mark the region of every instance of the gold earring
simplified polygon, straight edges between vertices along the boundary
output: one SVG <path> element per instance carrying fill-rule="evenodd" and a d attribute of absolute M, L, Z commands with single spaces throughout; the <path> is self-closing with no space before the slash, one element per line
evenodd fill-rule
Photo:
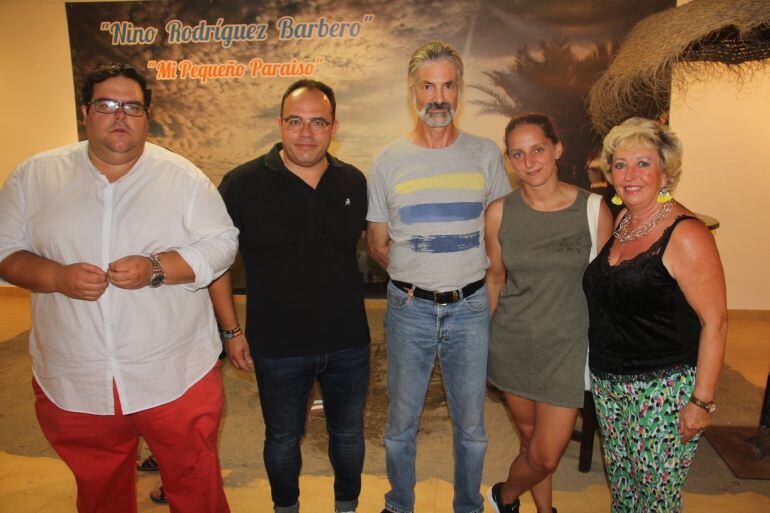
<path fill-rule="evenodd" d="M 671 201 L 673 198 L 670 192 L 666 186 L 662 186 L 660 190 L 657 198 L 657 202 L 662 204 Z"/>
<path fill-rule="evenodd" d="M 620 197 L 616 194 L 611 198 L 611 203 L 617 206 L 619 206 L 623 204 L 623 203 Z"/>

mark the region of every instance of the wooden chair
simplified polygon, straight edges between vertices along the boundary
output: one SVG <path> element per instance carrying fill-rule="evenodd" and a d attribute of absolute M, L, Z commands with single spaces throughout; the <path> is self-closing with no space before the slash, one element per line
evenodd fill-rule
<path fill-rule="evenodd" d="M 580 430 L 574 429 L 571 439 L 580 443 L 578 470 L 583 473 L 587 473 L 591 471 L 594 440 L 594 435 L 597 428 L 597 422 L 594 401 L 591 391 L 584 391 L 584 402 L 583 406 L 580 410 L 582 421 Z"/>

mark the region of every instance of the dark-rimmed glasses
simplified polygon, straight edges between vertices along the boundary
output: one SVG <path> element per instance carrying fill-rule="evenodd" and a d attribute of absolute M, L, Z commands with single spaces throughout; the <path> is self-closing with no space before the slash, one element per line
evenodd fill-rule
<path fill-rule="evenodd" d="M 322 118 L 314 118 L 309 120 L 305 120 L 297 116 L 291 116 L 283 118 L 283 122 L 289 132 L 296 133 L 301 131 L 305 125 L 309 126 L 310 130 L 313 134 L 318 134 L 324 132 L 332 123 Z"/>
<path fill-rule="evenodd" d="M 107 98 L 97 98 L 88 103 L 94 106 L 94 111 L 105 114 L 114 114 L 120 107 L 127 116 L 138 117 L 143 115 L 147 109 L 142 103 L 133 101 L 123 102 L 119 102 L 115 100 Z"/>

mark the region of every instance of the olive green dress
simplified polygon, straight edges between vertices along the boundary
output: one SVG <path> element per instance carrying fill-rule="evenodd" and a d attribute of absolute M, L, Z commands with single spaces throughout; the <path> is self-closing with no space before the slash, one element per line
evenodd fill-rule
<path fill-rule="evenodd" d="M 589 260 L 591 240 L 586 211 L 589 193 L 579 188 L 575 202 L 567 208 L 552 212 L 537 211 L 526 205 L 517 189 L 505 199 L 499 237 L 507 276 L 492 320 L 488 372 L 488 380 L 499 389 L 524 398 L 564 407 L 582 407 L 584 394 L 584 376 L 587 352 L 588 310 L 582 287 L 582 277 Z"/>

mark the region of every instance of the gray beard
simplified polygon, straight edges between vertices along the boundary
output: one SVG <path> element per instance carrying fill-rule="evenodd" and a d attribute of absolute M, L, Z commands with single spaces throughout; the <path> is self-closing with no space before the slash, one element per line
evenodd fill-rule
<path fill-rule="evenodd" d="M 438 104 L 434 102 L 430 102 L 417 112 L 419 117 L 426 125 L 432 128 L 436 128 L 449 126 L 454 121 L 454 113 L 451 106 L 447 103 Z M 438 107 L 447 109 L 444 114 L 430 114 L 429 109 Z"/>

